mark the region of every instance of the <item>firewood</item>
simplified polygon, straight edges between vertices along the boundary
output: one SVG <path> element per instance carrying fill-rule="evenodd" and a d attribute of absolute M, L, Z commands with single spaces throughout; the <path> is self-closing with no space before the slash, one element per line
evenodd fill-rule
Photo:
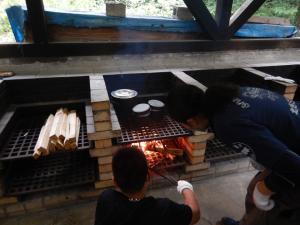
<path fill-rule="evenodd" d="M 49 153 L 54 153 L 56 150 L 56 141 L 54 141 L 50 140 L 49 143 Z"/>
<path fill-rule="evenodd" d="M 39 145 L 40 147 L 42 140 L 43 135 L 44 137 L 45 128 L 45 124 L 41 129 L 37 142 L 34 149 L 33 157 L 36 159 L 40 157 L 42 153 L 39 148 Z"/>
<path fill-rule="evenodd" d="M 61 124 L 59 130 L 59 139 L 61 143 L 65 143 L 64 142 L 66 135 L 67 125 L 68 111 L 69 110 L 65 109 L 64 108 L 63 113 Z"/>
<path fill-rule="evenodd" d="M 76 141 L 71 143 L 71 150 L 75 150 L 78 146 L 79 139 L 80 127 L 80 120 L 78 116 L 76 119 Z"/>
<path fill-rule="evenodd" d="M 65 148 L 68 150 L 72 149 L 72 143 L 76 143 L 76 125 L 77 121 L 76 116 L 76 111 L 71 111 L 68 116 L 67 121 L 67 127 L 66 136 L 64 144 L 65 144 Z"/>
<path fill-rule="evenodd" d="M 61 140 L 59 138 L 56 143 L 56 149 L 59 150 L 64 150 L 64 146 L 63 142 L 59 141 Z"/>
<path fill-rule="evenodd" d="M 50 130 L 52 126 L 54 118 L 55 117 L 51 114 L 48 118 L 45 125 L 41 130 L 38 140 L 38 141 L 34 149 L 34 152 L 38 152 L 42 155 L 48 155 L 49 153 L 49 138 Z M 36 157 L 38 157 L 39 154 L 37 153 L 33 155 Z"/>
<path fill-rule="evenodd" d="M 167 153 L 179 156 L 182 156 L 183 154 L 183 149 L 175 148 L 166 148 L 165 151 Z"/>
<path fill-rule="evenodd" d="M 52 144 L 56 144 L 54 143 L 58 140 L 60 133 L 60 129 L 63 117 L 63 110 L 62 108 L 57 110 L 55 115 L 54 118 L 51 130 L 50 131 L 50 140 Z"/>

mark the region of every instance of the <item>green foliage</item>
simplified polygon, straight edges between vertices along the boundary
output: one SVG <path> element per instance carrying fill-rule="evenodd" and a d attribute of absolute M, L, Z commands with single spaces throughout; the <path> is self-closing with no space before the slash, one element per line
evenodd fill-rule
<path fill-rule="evenodd" d="M 105 13 L 105 2 L 110 1 L 126 3 L 127 7 L 127 15 L 140 16 L 155 16 L 172 17 L 172 6 L 177 5 L 184 5 L 183 0 L 44 0 L 44 4 L 46 8 L 51 8 L 74 11 L 92 11 L 98 13 Z M 296 15 L 300 0 L 266 0 L 263 6 L 257 11 L 255 15 L 264 16 L 272 16 L 281 17 L 289 19 L 292 23 L 296 23 Z M 13 37 L 11 33 L 10 25 L 5 13 L 5 9 L 11 5 L 22 4 L 20 5 L 25 5 L 25 0 L 0 0 L 0 42 L 6 41 Z M 216 4 L 216 0 L 203 0 L 210 11 L 213 15 L 215 12 Z M 234 0 L 233 8 L 233 12 L 239 8 L 243 4 L 245 0 Z"/>

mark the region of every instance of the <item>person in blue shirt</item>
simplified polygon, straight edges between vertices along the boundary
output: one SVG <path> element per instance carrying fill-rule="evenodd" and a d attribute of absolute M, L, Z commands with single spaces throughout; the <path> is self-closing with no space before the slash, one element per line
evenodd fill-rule
<path fill-rule="evenodd" d="M 261 170 L 250 183 L 246 199 L 246 213 L 242 220 L 238 222 L 228 218 L 223 218 L 220 224 L 263 224 L 282 225 L 286 224 L 293 225 L 300 224 L 300 109 L 300 104 L 289 100 L 279 94 L 263 89 L 252 87 L 240 87 L 230 84 L 220 84 L 211 86 L 204 92 L 195 86 L 189 85 L 178 86 L 169 92 L 167 105 L 170 116 L 190 130 L 206 130 L 209 126 L 219 139 L 232 148 L 249 156 L 254 160 Z"/>

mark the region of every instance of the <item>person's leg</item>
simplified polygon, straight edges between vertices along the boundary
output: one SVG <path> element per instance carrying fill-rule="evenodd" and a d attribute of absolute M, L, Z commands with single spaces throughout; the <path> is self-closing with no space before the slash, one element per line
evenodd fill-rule
<path fill-rule="evenodd" d="M 245 206 L 246 212 L 243 217 L 240 221 L 236 221 L 230 218 L 226 217 L 222 218 L 222 219 L 219 224 L 228 225 L 253 225 L 251 224 L 256 225 L 256 219 L 262 216 L 261 210 L 257 210 L 253 202 L 253 198 L 252 197 L 255 186 L 257 182 L 262 180 L 270 173 L 266 170 L 257 173 L 250 182 L 247 189 L 247 193 L 245 199 Z"/>

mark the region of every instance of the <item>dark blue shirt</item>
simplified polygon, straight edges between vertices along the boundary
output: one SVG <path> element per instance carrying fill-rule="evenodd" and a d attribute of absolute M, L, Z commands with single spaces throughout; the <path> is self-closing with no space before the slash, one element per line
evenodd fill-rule
<path fill-rule="evenodd" d="M 160 198 L 146 197 L 141 200 L 136 202 L 132 201 L 129 201 L 127 197 L 121 193 L 117 191 L 109 189 L 104 191 L 100 196 L 98 200 L 96 209 L 95 218 L 95 225 L 164 225 L 168 224 L 177 225 L 188 225 L 191 223 L 192 215 L 192 211 L 190 207 L 186 205 L 182 204 L 178 204 L 168 199 L 164 198 Z"/>
<path fill-rule="evenodd" d="M 232 100 L 232 102 L 221 112 L 214 115 L 212 119 L 212 127 L 216 136 L 228 145 L 239 151 L 254 157 L 256 161 L 272 171 L 280 177 L 294 185 L 299 182 L 300 178 L 300 111 L 300 104 L 289 100 L 284 97 L 276 93 L 267 90 L 256 88 L 244 87 L 240 89 L 240 95 Z M 280 187 L 272 187 L 277 189 Z"/>

